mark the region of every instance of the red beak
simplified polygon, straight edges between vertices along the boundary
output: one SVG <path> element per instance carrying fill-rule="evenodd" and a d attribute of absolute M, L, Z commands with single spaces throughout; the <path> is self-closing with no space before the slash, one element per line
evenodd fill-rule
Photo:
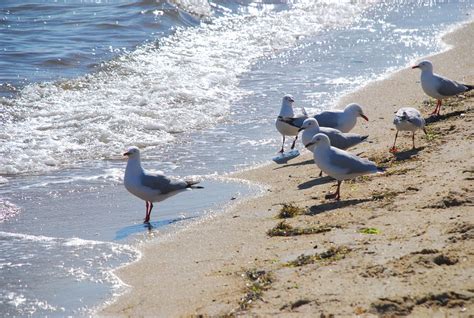
<path fill-rule="evenodd" d="M 359 115 L 367 121 L 369 121 L 368 117 L 367 117 L 363 114 Z"/>

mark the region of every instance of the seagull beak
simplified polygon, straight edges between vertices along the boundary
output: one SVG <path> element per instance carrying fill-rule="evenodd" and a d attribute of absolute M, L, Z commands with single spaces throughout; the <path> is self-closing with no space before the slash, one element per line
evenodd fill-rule
<path fill-rule="evenodd" d="M 311 142 L 307 144 L 304 146 L 307 148 L 315 144 L 315 142 Z"/>
<path fill-rule="evenodd" d="M 130 152 L 126 152 L 122 154 L 124 155 L 122 156 L 127 156 L 127 158 L 130 154 Z"/>
<path fill-rule="evenodd" d="M 368 117 L 363 114 L 360 114 L 361 117 L 367 121 L 369 121 Z"/>
<path fill-rule="evenodd" d="M 292 98 L 289 99 L 290 102 L 294 102 L 294 99 Z"/>
<path fill-rule="evenodd" d="M 419 65 L 415 65 L 410 68 L 414 69 L 419 68 Z"/>
<path fill-rule="evenodd" d="M 302 132 L 301 131 L 306 129 L 306 127 L 302 127 L 300 128 L 299 128 L 298 132 Z"/>

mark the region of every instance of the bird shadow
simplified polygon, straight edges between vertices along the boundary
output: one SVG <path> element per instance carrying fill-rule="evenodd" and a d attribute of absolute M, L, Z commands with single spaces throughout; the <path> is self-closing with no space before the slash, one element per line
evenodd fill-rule
<path fill-rule="evenodd" d="M 355 205 L 374 200 L 371 198 L 366 198 L 362 199 L 353 199 L 341 201 L 333 201 L 327 202 L 320 204 L 315 205 L 309 208 L 308 212 L 305 214 L 311 216 L 326 212 L 337 209 Z"/>
<path fill-rule="evenodd" d="M 308 189 L 315 186 L 325 184 L 327 183 L 336 180 L 331 177 L 327 176 L 323 176 L 325 177 L 320 177 L 303 183 L 299 185 L 298 184 L 298 189 L 301 190 Z"/>
<path fill-rule="evenodd" d="M 195 218 L 195 217 L 182 217 L 152 222 L 137 224 L 127 226 L 121 229 L 116 232 L 114 240 L 121 240 L 138 233 L 150 231 L 164 227 L 168 225 L 187 220 Z"/>
<path fill-rule="evenodd" d="M 426 147 L 417 147 L 419 148 L 414 148 L 412 149 L 399 152 L 393 154 L 394 156 L 396 161 L 402 161 L 410 159 L 414 156 L 418 154 L 419 152 L 425 148 Z"/>
<path fill-rule="evenodd" d="M 308 159 L 310 160 L 307 160 L 300 162 L 289 164 L 285 164 L 281 166 L 274 168 L 274 170 L 276 170 L 288 167 L 301 166 L 310 164 L 314 164 L 314 160 L 312 159 Z"/>
<path fill-rule="evenodd" d="M 440 121 L 453 117 L 459 116 L 467 111 L 454 111 L 452 112 L 440 115 L 432 115 L 427 118 L 425 118 L 425 123 L 428 124 L 434 123 Z"/>

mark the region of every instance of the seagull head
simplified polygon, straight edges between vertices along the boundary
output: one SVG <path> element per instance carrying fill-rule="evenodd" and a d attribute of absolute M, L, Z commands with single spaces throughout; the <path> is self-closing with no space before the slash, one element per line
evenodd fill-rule
<path fill-rule="evenodd" d="M 364 113 L 361 106 L 359 104 L 353 103 L 348 105 L 347 105 L 344 110 L 344 112 L 352 113 L 354 115 L 358 117 L 361 117 L 367 121 L 368 121 L 368 118 Z"/>
<path fill-rule="evenodd" d="M 285 104 L 287 104 L 291 105 L 294 101 L 294 99 L 292 95 L 288 94 L 283 97 L 283 101 L 281 101 Z"/>
<path fill-rule="evenodd" d="M 136 158 L 140 156 L 140 151 L 138 147 L 132 146 L 122 155 L 125 156 L 129 158 Z"/>
<path fill-rule="evenodd" d="M 315 148 L 326 146 L 330 146 L 330 141 L 328 136 L 324 134 L 320 133 L 314 135 L 312 139 L 305 147 L 308 148 L 313 145 L 315 145 Z"/>
<path fill-rule="evenodd" d="M 300 129 L 298 130 L 299 132 L 308 128 L 313 127 L 319 127 L 318 121 L 314 118 L 309 118 L 305 119 Z"/>
<path fill-rule="evenodd" d="M 433 65 L 430 61 L 426 60 L 422 61 L 416 65 L 411 67 L 414 69 L 418 68 L 422 70 L 420 71 L 428 71 L 432 72 L 433 70 Z"/>

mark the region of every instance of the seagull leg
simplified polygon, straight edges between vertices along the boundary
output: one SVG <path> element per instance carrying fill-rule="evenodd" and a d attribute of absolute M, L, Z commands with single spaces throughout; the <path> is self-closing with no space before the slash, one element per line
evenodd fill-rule
<path fill-rule="evenodd" d="M 284 153 L 284 147 L 285 139 L 285 135 L 283 135 L 283 139 L 282 146 L 281 150 L 278 152 L 283 153 Z"/>
<path fill-rule="evenodd" d="M 148 215 L 149 207 L 149 201 L 146 201 L 146 213 L 144 221 L 144 223 L 148 223 L 149 221 L 149 213 Z"/>
<path fill-rule="evenodd" d="M 153 203 L 150 201 L 146 201 L 146 215 L 144 221 L 144 223 L 149 223 L 151 212 L 151 211 L 153 207 Z"/>
<path fill-rule="evenodd" d="M 321 171 L 320 169 L 319 177 L 322 177 L 323 173 L 322 169 Z"/>
<path fill-rule="evenodd" d="M 340 187 L 342 183 L 342 181 L 338 181 L 337 189 L 336 192 L 336 196 L 335 198 L 338 202 L 340 199 Z"/>
<path fill-rule="evenodd" d="M 396 143 L 396 142 L 398 135 L 398 129 L 397 131 L 395 137 L 394 143 L 392 147 L 388 150 L 390 151 L 388 152 L 395 153 L 398 151 L 395 145 Z"/>
<path fill-rule="evenodd" d="M 415 132 L 413 132 L 412 137 L 412 149 L 416 149 L 415 144 Z"/>
<path fill-rule="evenodd" d="M 298 136 L 297 134 L 292 144 L 291 149 L 292 151 L 294 149 L 296 142 L 298 138 Z"/>
<path fill-rule="evenodd" d="M 340 200 L 340 188 L 342 181 L 337 180 L 337 189 L 335 193 L 328 194 L 324 197 L 327 199 L 333 199 L 333 198 L 338 201 Z"/>
<path fill-rule="evenodd" d="M 430 114 L 433 115 L 439 116 L 440 114 L 440 110 L 442 101 L 439 99 L 438 98 L 437 103 L 435 110 Z"/>

